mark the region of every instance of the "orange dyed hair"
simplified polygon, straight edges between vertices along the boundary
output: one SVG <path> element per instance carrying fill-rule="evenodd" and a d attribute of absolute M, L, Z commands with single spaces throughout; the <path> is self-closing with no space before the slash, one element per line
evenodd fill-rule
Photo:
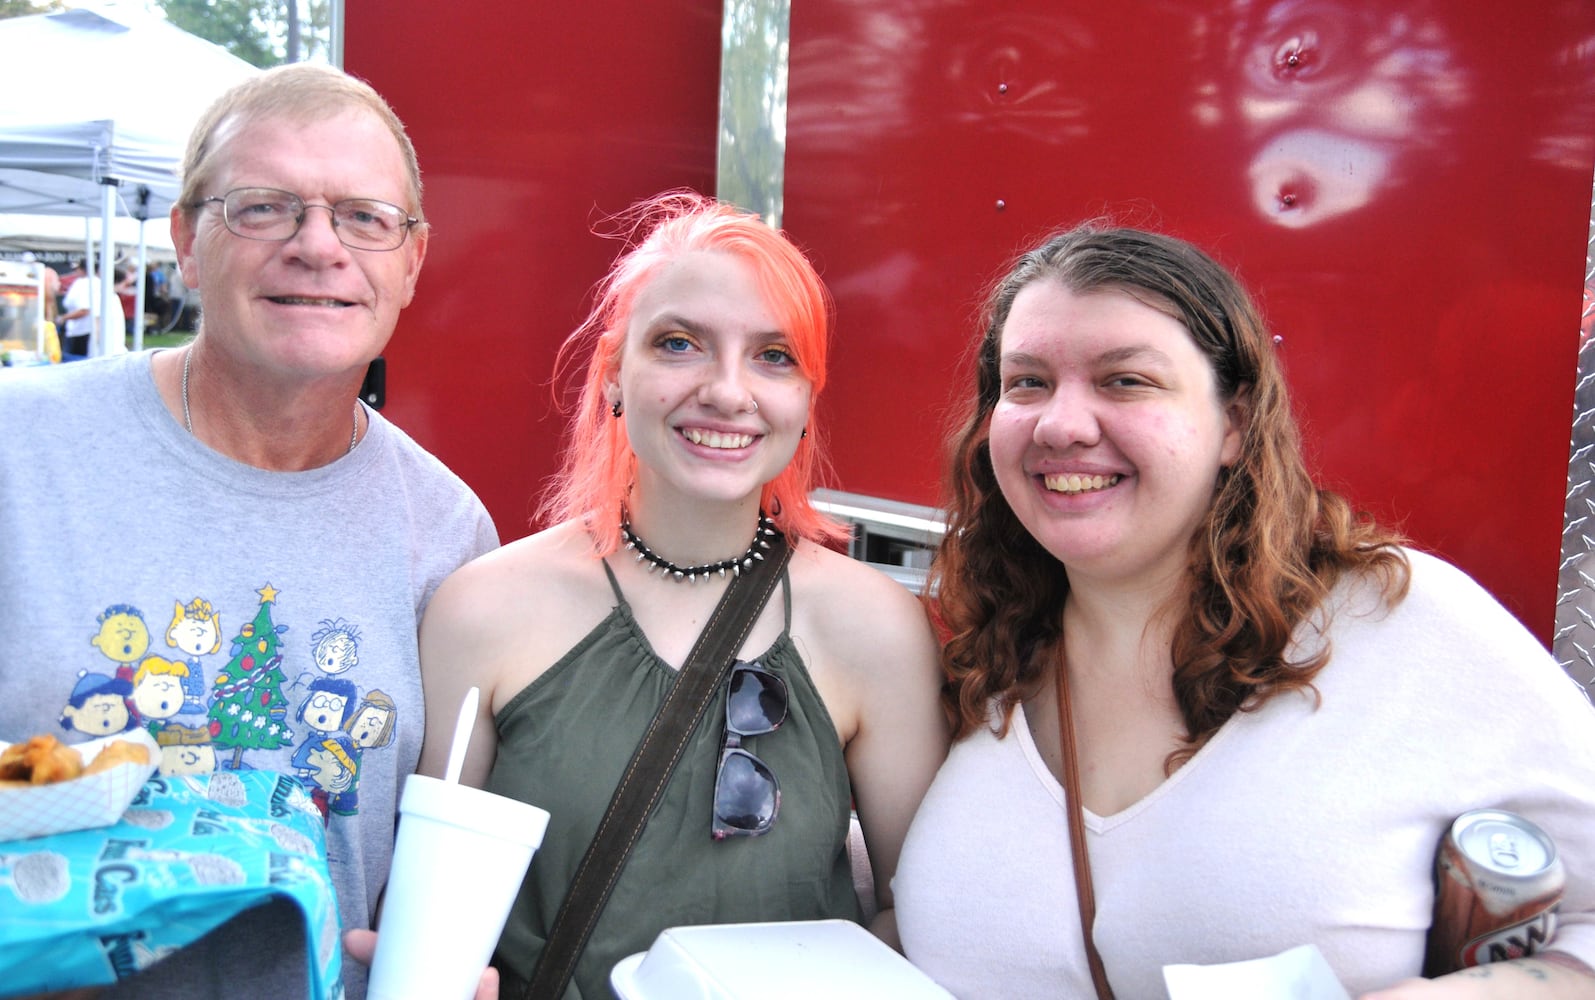
<path fill-rule="evenodd" d="M 630 245 L 597 288 L 594 309 L 561 347 L 555 371 L 563 371 L 583 352 L 588 352 L 585 378 L 581 381 L 562 466 L 537 514 L 546 523 L 585 518 L 599 557 L 618 548 L 621 508 L 636 473 L 636 460 L 621 420 L 612 417 L 605 384 L 616 377 L 636 298 L 663 266 L 690 252 L 729 253 L 751 266 L 759 289 L 786 337 L 800 371 L 811 383 L 810 414 L 825 385 L 831 310 L 829 294 L 809 261 L 784 235 L 753 214 L 693 192 L 673 191 L 650 198 L 626 213 Z M 846 529 L 813 508 L 808 495 L 825 464 L 817 428 L 811 423 L 788 466 L 762 489 L 761 504 L 787 536 L 828 543 L 846 536 Z"/>

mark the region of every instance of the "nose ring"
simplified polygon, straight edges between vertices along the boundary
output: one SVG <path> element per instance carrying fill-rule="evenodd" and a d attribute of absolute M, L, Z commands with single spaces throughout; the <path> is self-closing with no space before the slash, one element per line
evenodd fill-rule
<path fill-rule="evenodd" d="M 759 409 L 759 405 L 756 399 L 749 399 L 752 404 L 752 409 L 747 412 L 753 413 L 757 413 Z"/>

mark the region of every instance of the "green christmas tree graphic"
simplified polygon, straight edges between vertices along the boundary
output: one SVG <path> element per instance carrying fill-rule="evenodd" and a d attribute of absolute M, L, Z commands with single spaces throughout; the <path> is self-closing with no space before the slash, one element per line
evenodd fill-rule
<path fill-rule="evenodd" d="M 244 625 L 232 640 L 231 659 L 215 677 L 212 700 L 208 714 L 214 745 L 235 751 L 227 767 L 237 770 L 245 750 L 270 750 L 289 744 L 295 735 L 286 723 L 288 700 L 281 689 L 286 678 L 281 668 L 280 636 L 288 627 L 273 624 L 271 609 L 278 593 L 268 582 L 258 593 L 261 599 L 255 619 Z"/>

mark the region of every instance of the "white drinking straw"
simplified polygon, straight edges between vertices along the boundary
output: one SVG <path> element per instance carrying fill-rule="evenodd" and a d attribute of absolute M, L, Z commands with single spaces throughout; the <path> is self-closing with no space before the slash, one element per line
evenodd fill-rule
<path fill-rule="evenodd" d="M 457 783 L 460 776 L 474 725 L 479 703 L 480 693 L 478 688 L 474 686 L 467 691 L 460 709 L 452 739 L 444 780 L 451 783 Z"/>

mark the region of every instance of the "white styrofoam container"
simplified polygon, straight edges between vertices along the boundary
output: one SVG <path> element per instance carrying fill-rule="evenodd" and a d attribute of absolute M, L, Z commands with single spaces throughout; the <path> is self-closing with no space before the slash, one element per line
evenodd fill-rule
<path fill-rule="evenodd" d="M 620 1000 L 758 1000 L 879 997 L 894 1000 L 950 1000 L 952 995 L 865 929 L 846 919 L 675 927 L 662 931 L 647 952 L 632 955 L 618 963 L 611 974 L 611 984 Z"/>
<path fill-rule="evenodd" d="M 118 739 L 143 745 L 149 753 L 148 764 L 124 763 L 103 772 L 55 784 L 0 788 L 0 842 L 24 839 L 110 825 L 121 818 L 139 790 L 156 770 L 160 761 L 160 749 L 155 740 L 143 729 L 134 730 L 73 745 L 87 765 L 106 746 Z M 0 740 L 0 750 L 11 745 Z"/>

